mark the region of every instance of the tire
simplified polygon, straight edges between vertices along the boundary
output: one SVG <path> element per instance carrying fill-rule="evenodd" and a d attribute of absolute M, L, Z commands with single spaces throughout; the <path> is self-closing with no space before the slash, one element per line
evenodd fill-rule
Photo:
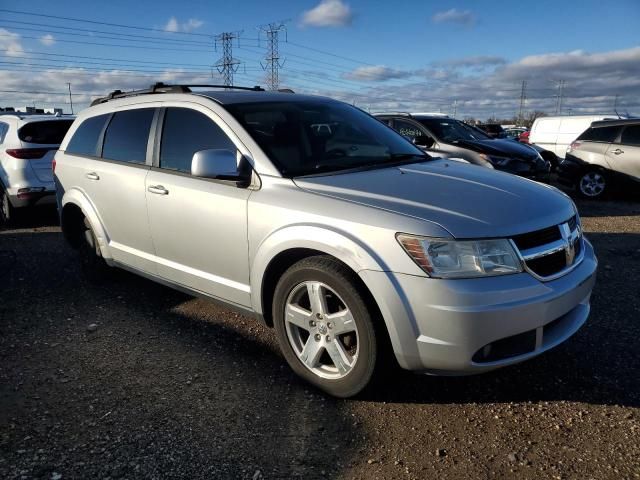
<path fill-rule="evenodd" d="M 379 349 L 372 315 L 357 285 L 355 274 L 347 267 L 331 257 L 323 256 L 313 256 L 302 260 L 292 266 L 282 275 L 276 287 L 272 309 L 275 329 L 283 355 L 295 373 L 320 389 L 334 396 L 344 398 L 356 395 L 368 385 L 375 369 Z"/>
<path fill-rule="evenodd" d="M 81 270 L 85 278 L 92 283 L 100 284 L 106 280 L 109 274 L 110 270 L 101 254 L 97 239 L 88 220 L 84 217 L 84 228 L 79 248 L 79 254 L 81 266 Z"/>
<path fill-rule="evenodd" d="M 9 197 L 4 188 L 0 187 L 0 224 L 4 224 L 7 225 L 15 221 L 16 217 L 16 209 L 12 206 L 10 202 Z"/>
<path fill-rule="evenodd" d="M 595 170 L 589 170 L 582 174 L 577 181 L 576 186 L 577 191 L 581 197 L 591 199 L 602 198 L 608 190 L 607 191 L 608 180 L 606 176 L 602 171 L 593 169 Z"/>

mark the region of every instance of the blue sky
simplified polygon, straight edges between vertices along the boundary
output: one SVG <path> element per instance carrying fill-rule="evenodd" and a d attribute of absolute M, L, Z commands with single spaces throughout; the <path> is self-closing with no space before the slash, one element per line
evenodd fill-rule
<path fill-rule="evenodd" d="M 258 25 L 286 19 L 288 43 L 280 43 L 281 56 L 285 59 L 280 84 L 302 91 L 331 95 L 374 110 L 394 109 L 450 111 L 454 102 L 459 114 L 477 116 L 512 115 L 517 108 L 523 79 L 527 81 L 527 110 L 555 111 L 560 80 L 564 80 L 565 114 L 611 109 L 616 95 L 621 106 L 640 114 L 640 35 L 640 0 L 566 2 L 541 0 L 535 2 L 491 1 L 417 1 L 371 2 L 342 0 L 213 2 L 195 0 L 142 2 L 28 1 L 3 0 L 2 9 L 151 28 L 159 31 L 138 30 L 0 11 L 0 84 L 7 90 L 59 92 L 72 82 L 77 104 L 86 104 L 92 93 L 145 86 L 156 78 L 171 81 L 220 80 L 210 66 L 220 57 L 207 34 L 243 30 L 240 43 L 234 45 L 234 56 L 243 62 L 236 75 L 236 83 L 265 83 L 259 60 L 266 54 L 264 38 L 258 45 Z M 64 102 L 63 96 L 2 91 L 0 103 L 27 101 L 46 103 Z"/>

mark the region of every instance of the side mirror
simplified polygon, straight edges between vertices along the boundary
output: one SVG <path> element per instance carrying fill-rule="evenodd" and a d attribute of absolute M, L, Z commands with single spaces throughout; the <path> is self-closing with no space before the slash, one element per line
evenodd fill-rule
<path fill-rule="evenodd" d="M 192 158 L 191 167 L 191 174 L 196 177 L 235 181 L 239 183 L 246 183 L 249 177 L 247 174 L 242 172 L 238 166 L 237 153 L 230 150 L 218 149 L 208 149 L 195 152 Z"/>
<path fill-rule="evenodd" d="M 424 135 L 419 135 L 421 136 L 416 136 L 413 141 L 413 143 L 417 146 L 423 147 L 429 149 L 427 148 L 431 148 L 434 145 L 435 141 L 432 137 Z"/>

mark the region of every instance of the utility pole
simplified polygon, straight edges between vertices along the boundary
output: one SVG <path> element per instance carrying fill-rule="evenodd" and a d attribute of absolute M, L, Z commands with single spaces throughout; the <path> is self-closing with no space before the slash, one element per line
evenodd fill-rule
<path fill-rule="evenodd" d="M 560 80 L 559 89 L 559 95 L 558 110 L 558 114 L 562 115 L 562 108 L 564 93 L 564 89 L 566 81 L 564 80 Z"/>
<path fill-rule="evenodd" d="M 279 86 L 279 69 L 283 67 L 284 61 L 280 62 L 279 51 L 279 36 L 280 32 L 284 32 L 286 36 L 285 22 L 273 22 L 259 27 L 261 31 L 265 33 L 268 42 L 265 60 L 266 64 L 261 66 L 267 73 L 267 85 L 269 90 L 278 90 Z"/>
<path fill-rule="evenodd" d="M 528 81 L 524 80 L 522 82 L 520 100 L 520 104 L 518 117 L 518 121 L 521 125 L 523 122 L 523 116 L 524 110 L 526 103 L 526 92 L 527 82 Z"/>
<path fill-rule="evenodd" d="M 453 118 L 456 118 L 457 114 L 457 99 L 454 99 L 454 101 L 453 108 L 454 106 Z"/>
<path fill-rule="evenodd" d="M 617 115 L 617 108 L 619 96 L 619 94 L 617 94 L 615 95 L 614 106 L 614 111 Z"/>
<path fill-rule="evenodd" d="M 67 82 L 69 94 L 69 100 L 70 104 L 71 114 L 74 114 L 72 98 L 71 87 L 71 83 Z"/>
<path fill-rule="evenodd" d="M 223 77 L 223 82 L 226 87 L 233 87 L 233 76 L 241 62 L 234 58 L 232 48 L 234 40 L 239 39 L 241 32 L 225 32 L 215 36 L 215 47 L 217 51 L 218 44 L 221 44 L 222 48 L 222 57 L 217 61 L 215 65 L 219 72 Z"/>

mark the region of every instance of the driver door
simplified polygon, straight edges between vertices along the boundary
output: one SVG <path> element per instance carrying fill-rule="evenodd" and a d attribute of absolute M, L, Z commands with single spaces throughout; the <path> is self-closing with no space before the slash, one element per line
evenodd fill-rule
<path fill-rule="evenodd" d="M 237 152 L 236 145 L 216 122 L 211 111 L 201 107 L 187 108 L 171 107 L 163 108 L 160 132 L 159 152 L 146 179 L 146 196 L 151 233 L 155 250 L 158 274 L 173 282 L 241 306 L 250 306 L 247 224 L 247 202 L 252 190 L 239 187 L 233 182 L 195 177 L 191 175 L 191 160 L 195 152 L 207 149 L 225 149 Z"/>

